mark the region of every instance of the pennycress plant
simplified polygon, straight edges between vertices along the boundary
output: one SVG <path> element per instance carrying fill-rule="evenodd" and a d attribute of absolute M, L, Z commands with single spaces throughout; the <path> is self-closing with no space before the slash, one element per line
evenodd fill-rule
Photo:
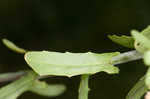
<path fill-rule="evenodd" d="M 56 85 L 48 84 L 44 81 L 40 81 L 40 79 L 45 78 L 45 77 L 50 79 L 51 76 L 66 76 L 70 78 L 70 77 L 75 76 L 81 76 L 81 81 L 79 87 L 78 95 L 78 99 L 88 99 L 89 88 L 88 85 L 89 80 L 90 76 L 95 74 L 99 72 L 105 72 L 108 74 L 117 74 L 119 73 L 119 69 L 115 66 L 114 65 L 120 64 L 140 59 L 143 59 L 146 66 L 150 66 L 150 26 L 147 27 L 147 28 L 140 32 L 136 30 L 132 30 L 131 32 L 131 36 L 124 36 L 110 35 L 108 36 L 112 41 L 117 43 L 125 47 L 131 48 L 136 50 L 123 53 L 116 52 L 106 53 L 94 53 L 90 52 L 82 53 L 75 53 L 65 52 L 65 53 L 49 51 L 30 51 L 20 48 L 10 41 L 6 39 L 2 40 L 4 44 L 5 45 L 10 49 L 18 53 L 23 54 L 24 54 L 24 58 L 26 62 L 31 68 L 30 70 L 25 70 L 13 73 L 0 74 L 0 82 L 10 81 L 14 80 L 13 82 L 7 85 L 2 87 L 0 90 L 0 99 L 15 99 L 25 92 L 28 91 L 34 92 L 34 93 L 48 97 L 52 97 L 57 96 L 61 94 L 65 91 L 66 87 L 64 85 L 54 84 Z M 126 97 L 126 99 L 141 99 L 144 94 L 150 89 L 150 68 L 148 68 L 146 75 L 143 76 L 135 85 L 129 92 Z M 147 94 L 145 98 L 146 99 L 150 99 L 150 96 Z M 16 81 L 16 78 L 20 78 L 18 79 Z"/>

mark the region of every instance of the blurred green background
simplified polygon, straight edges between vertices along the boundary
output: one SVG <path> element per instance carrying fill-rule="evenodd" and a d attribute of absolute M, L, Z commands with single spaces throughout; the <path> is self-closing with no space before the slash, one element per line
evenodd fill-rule
<path fill-rule="evenodd" d="M 7 38 L 23 48 L 31 50 L 46 50 L 63 52 L 67 51 L 72 52 L 85 52 L 90 51 L 98 53 L 110 52 L 117 51 L 123 52 L 131 50 L 120 46 L 110 41 L 107 37 L 108 34 L 116 34 L 120 35 L 124 34 L 126 35 L 130 35 L 130 30 L 133 29 L 141 30 L 145 28 L 150 22 L 150 0 L 0 0 L 0 38 Z M 120 74 L 116 75 L 109 75 L 105 73 L 99 73 L 95 75 L 91 76 L 90 82 L 90 86 L 91 90 L 89 95 L 89 99 L 124 99 L 126 95 L 129 90 L 141 76 L 145 74 L 146 68 L 140 59 L 139 61 L 118 65 L 120 69 Z M 19 99 L 77 99 L 80 76 L 71 78 L 63 77 L 57 77 L 46 79 L 48 83 L 59 83 L 67 85 L 67 91 L 60 96 L 52 98 L 48 98 L 36 95 L 28 92 L 22 95 Z M 26 64 L 23 58 L 23 55 L 19 55 L 13 52 L 8 49 L 0 42 L 0 73 L 16 71 L 29 68 Z"/>

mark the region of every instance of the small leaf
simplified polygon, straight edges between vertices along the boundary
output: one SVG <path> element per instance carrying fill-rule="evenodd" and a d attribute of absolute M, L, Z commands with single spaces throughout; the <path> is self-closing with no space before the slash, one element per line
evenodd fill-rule
<path fill-rule="evenodd" d="M 142 34 L 136 31 L 132 31 L 131 33 L 134 39 L 135 39 L 135 43 L 138 44 L 134 47 L 139 51 L 142 52 L 142 53 L 150 49 L 150 40 Z"/>
<path fill-rule="evenodd" d="M 134 39 L 132 37 L 123 35 L 122 36 L 112 35 L 108 35 L 109 39 L 113 40 L 112 41 L 125 47 L 132 48 L 134 48 Z"/>
<path fill-rule="evenodd" d="M 98 72 L 103 71 L 111 74 L 120 72 L 119 71 L 118 68 L 113 66 L 110 61 L 112 57 L 118 55 L 119 53 L 117 52 L 111 53 L 97 54 L 89 52 L 87 53 L 68 53 L 70 52 L 62 53 L 57 52 L 39 51 L 30 51 L 32 52 L 27 52 L 25 55 L 25 59 L 26 61 L 31 67 L 36 72 L 40 75 L 49 75 L 64 76 L 68 76 L 68 77 L 85 74 L 94 74 Z"/>
<path fill-rule="evenodd" d="M 90 89 L 89 89 L 88 85 L 89 79 L 89 75 L 82 75 L 81 78 L 81 80 L 79 88 L 79 95 L 78 99 L 88 99 L 88 93 Z"/>
<path fill-rule="evenodd" d="M 57 96 L 63 93 L 66 89 L 67 88 L 63 85 L 53 85 L 47 84 L 47 83 L 42 81 L 36 80 L 33 84 L 33 86 L 29 89 L 30 91 L 38 94 L 43 96 L 52 97 Z"/>
<path fill-rule="evenodd" d="M 146 27 L 141 33 L 142 34 L 150 40 L 150 25 Z"/>
<path fill-rule="evenodd" d="M 126 95 L 126 99 L 141 99 L 141 98 L 148 90 L 147 86 L 145 84 L 145 76 L 141 78 L 134 86 L 129 92 L 127 96 Z"/>
<path fill-rule="evenodd" d="M 30 73 L 25 76 L 16 81 L 15 81 L 12 83 L 1 88 L 0 91 L 0 99 L 15 99 L 23 93 L 27 91 L 32 85 L 32 83 L 35 79 L 36 75 L 32 73 Z"/>
<path fill-rule="evenodd" d="M 15 52 L 23 54 L 26 53 L 26 50 L 23 49 L 17 46 L 12 42 L 6 39 L 2 39 L 2 41 L 6 47 L 7 47 Z"/>
<path fill-rule="evenodd" d="M 144 53 L 144 63 L 149 66 L 150 66 L 150 51 L 148 51 Z"/>

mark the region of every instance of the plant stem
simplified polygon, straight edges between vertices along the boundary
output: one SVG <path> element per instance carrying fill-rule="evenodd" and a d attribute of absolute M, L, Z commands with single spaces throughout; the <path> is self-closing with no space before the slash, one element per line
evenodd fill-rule
<path fill-rule="evenodd" d="M 79 95 L 78 99 L 88 99 L 89 86 L 88 88 L 89 76 L 91 75 L 82 75 L 81 78 L 81 80 L 79 88 Z"/>
<path fill-rule="evenodd" d="M 116 65 L 129 62 L 132 61 L 142 59 L 143 55 L 138 52 L 135 50 L 131 51 L 130 51 L 123 53 L 122 53 L 119 55 L 112 58 L 112 62 L 115 66 Z M 27 73 L 24 71 L 19 71 L 21 72 L 8 73 L 0 74 L 0 82 L 5 82 L 15 80 L 25 75 Z M 43 76 L 45 77 L 41 76 L 37 78 L 40 79 L 45 78 L 50 76 Z"/>
<path fill-rule="evenodd" d="M 6 82 L 18 79 L 19 78 L 22 76 L 25 76 L 23 75 L 28 74 L 24 71 L 21 71 L 17 72 L 13 72 L 0 74 L 0 82 Z"/>
<path fill-rule="evenodd" d="M 130 51 L 122 53 L 119 55 L 112 58 L 112 63 L 115 65 L 126 63 L 132 61 L 138 60 L 143 58 L 143 55 L 135 50 L 131 51 Z"/>

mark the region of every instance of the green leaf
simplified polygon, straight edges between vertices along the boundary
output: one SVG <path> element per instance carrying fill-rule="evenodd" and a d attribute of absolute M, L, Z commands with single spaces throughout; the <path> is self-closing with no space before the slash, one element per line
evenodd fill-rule
<path fill-rule="evenodd" d="M 144 52 L 150 49 L 150 24 L 149 26 L 142 31 L 143 32 L 138 32 L 137 30 L 133 30 L 131 31 L 132 37 L 128 36 L 124 36 L 123 34 L 123 36 L 111 35 L 108 36 L 112 41 L 117 43 L 125 47 L 132 48 L 136 47 L 135 48 L 137 51 L 138 49 L 138 51 L 143 53 Z"/>
<path fill-rule="evenodd" d="M 119 52 L 109 53 L 100 54 L 90 53 L 92 52 L 84 53 L 68 53 L 70 52 L 62 53 L 57 52 L 39 51 L 30 51 L 32 52 L 27 52 L 25 55 L 25 59 L 27 63 L 28 63 L 31 68 L 40 75 L 49 75 L 64 76 L 68 76 L 68 77 L 85 74 L 94 74 L 101 71 L 104 71 L 111 74 L 120 72 L 119 71 L 118 68 L 113 66 L 111 63 L 111 58 L 119 54 Z"/>
<path fill-rule="evenodd" d="M 145 84 L 145 76 L 141 78 L 134 86 L 129 92 L 127 96 L 126 95 L 126 99 L 141 99 L 141 98 L 148 90 L 147 86 Z"/>
<path fill-rule="evenodd" d="M 58 85 L 53 85 L 47 84 L 47 83 L 42 81 L 36 80 L 33 84 L 33 86 L 29 89 L 30 91 L 43 96 L 52 97 L 57 96 L 63 93 L 66 89 L 67 88 L 63 85 L 60 85 L 56 84 Z"/>
<path fill-rule="evenodd" d="M 88 93 L 90 89 L 89 89 L 88 85 L 89 79 L 89 75 L 82 75 L 81 78 L 81 80 L 79 88 L 79 95 L 78 99 L 88 99 Z"/>
<path fill-rule="evenodd" d="M 7 47 L 15 52 L 23 54 L 26 53 L 26 50 L 23 49 L 17 46 L 12 42 L 6 39 L 2 39 L 2 41 L 6 47 Z"/>
<path fill-rule="evenodd" d="M 15 99 L 23 93 L 27 91 L 32 85 L 32 83 L 35 79 L 36 75 L 32 73 L 28 73 L 27 75 L 23 77 L 18 80 L 17 80 L 10 84 L 5 86 L 0 89 L 0 99 Z"/>
<path fill-rule="evenodd" d="M 123 35 L 122 36 L 112 35 L 108 35 L 109 39 L 113 40 L 112 41 L 125 47 L 132 48 L 134 48 L 134 39 L 132 37 Z"/>
<path fill-rule="evenodd" d="M 150 51 L 148 51 L 144 53 L 144 63 L 149 66 L 150 66 Z"/>
<path fill-rule="evenodd" d="M 143 53 L 144 52 L 150 49 L 150 40 L 142 34 L 136 31 L 132 31 L 131 33 L 133 37 L 135 40 L 136 44 L 135 48 L 139 51 Z"/>
<path fill-rule="evenodd" d="M 146 27 L 141 33 L 142 34 L 150 40 L 150 25 Z"/>
<path fill-rule="evenodd" d="M 138 51 L 143 53 L 150 49 L 150 26 L 148 26 L 148 27 L 144 29 L 141 33 L 137 31 L 134 30 L 132 31 L 131 32 L 132 35 L 135 40 L 135 49 L 138 50 Z"/>

